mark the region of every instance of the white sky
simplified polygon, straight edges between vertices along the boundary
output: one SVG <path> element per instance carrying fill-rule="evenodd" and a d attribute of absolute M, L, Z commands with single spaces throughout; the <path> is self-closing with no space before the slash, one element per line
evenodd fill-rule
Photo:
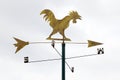
<path fill-rule="evenodd" d="M 120 4 L 119 6 L 120 1 L 118 0 L 63 0 L 9 0 L 0 0 L 0 28 L 1 26 L 0 33 L 1 38 L 0 41 L 0 76 L 0 80 L 61 80 L 61 61 L 46 62 L 40 63 L 36 63 L 24 64 L 22 59 L 26 56 L 30 56 L 30 60 L 38 60 L 52 58 L 58 58 L 60 57 L 50 45 L 51 44 L 32 44 L 27 46 L 20 51 L 19 50 L 18 54 L 14 54 L 16 48 L 12 45 L 17 42 L 12 37 L 16 37 L 26 41 L 32 41 L 30 42 L 41 41 L 46 41 L 46 39 L 50 33 L 51 32 L 51 28 L 50 28 L 48 23 L 43 20 L 43 16 L 40 16 L 39 13 L 44 9 L 50 9 L 54 12 L 56 17 L 60 19 L 67 15 L 71 10 L 75 10 L 82 16 L 82 20 L 77 20 L 77 24 L 70 23 L 70 27 L 66 30 L 66 34 L 73 42 L 77 41 L 78 42 L 87 42 L 87 40 L 92 40 L 104 43 L 105 44 L 100 46 L 89 48 L 87 48 L 87 45 L 66 45 L 66 57 L 81 55 L 88 54 L 94 54 L 97 52 L 97 48 L 101 48 L 104 47 L 105 51 L 104 55 L 89 57 L 77 59 L 69 60 L 67 60 L 70 66 L 74 66 L 76 71 L 72 74 L 66 65 L 66 80 L 120 80 L 120 49 L 119 51 L 120 43 L 119 45 L 120 37 L 119 38 L 120 30 L 120 26 L 119 28 L 120 22 Z M 60 44 L 56 44 L 56 48 L 60 51 L 61 50 L 61 46 Z M 58 36 L 60 35 L 55 35 Z"/>

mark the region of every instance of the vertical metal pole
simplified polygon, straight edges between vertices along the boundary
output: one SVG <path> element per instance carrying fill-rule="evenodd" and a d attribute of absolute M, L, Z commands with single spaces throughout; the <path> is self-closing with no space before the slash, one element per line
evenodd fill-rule
<path fill-rule="evenodd" d="M 62 47 L 62 80 L 65 80 L 65 44 L 63 40 Z"/>

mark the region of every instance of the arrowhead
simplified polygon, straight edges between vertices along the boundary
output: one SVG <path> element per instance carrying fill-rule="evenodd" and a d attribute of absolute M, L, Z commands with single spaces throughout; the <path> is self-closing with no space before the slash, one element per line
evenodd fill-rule
<path fill-rule="evenodd" d="M 88 40 L 88 47 L 94 47 L 92 46 L 102 45 L 103 43 L 96 42 L 94 41 Z"/>
<path fill-rule="evenodd" d="M 20 50 L 25 46 L 29 44 L 29 42 L 26 42 L 21 40 L 17 38 L 13 38 L 17 41 L 17 43 L 13 45 L 18 48 L 16 49 L 15 53 L 16 53 Z"/>

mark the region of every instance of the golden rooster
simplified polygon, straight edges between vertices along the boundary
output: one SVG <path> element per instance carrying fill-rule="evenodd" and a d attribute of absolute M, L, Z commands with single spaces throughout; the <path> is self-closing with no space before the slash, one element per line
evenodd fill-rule
<path fill-rule="evenodd" d="M 73 20 L 73 21 L 71 22 L 76 23 L 76 20 L 79 19 L 81 20 L 81 16 L 75 11 L 72 11 L 68 14 L 70 15 L 65 16 L 64 18 L 60 20 L 56 19 L 52 11 L 48 9 L 43 9 L 45 10 L 41 11 L 40 15 L 43 14 L 44 14 L 44 17 L 42 18 L 45 18 L 45 21 L 49 21 L 50 23 L 49 24 L 53 29 L 52 33 L 51 33 L 47 39 L 49 40 L 53 39 L 50 37 L 58 32 L 62 35 L 64 40 L 70 40 L 70 39 L 66 37 L 64 33 L 65 29 L 67 29 L 69 26 L 70 21 Z"/>

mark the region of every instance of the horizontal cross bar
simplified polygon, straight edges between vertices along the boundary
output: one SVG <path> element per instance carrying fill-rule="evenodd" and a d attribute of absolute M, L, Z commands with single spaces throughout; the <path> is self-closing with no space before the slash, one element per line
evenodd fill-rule
<path fill-rule="evenodd" d="M 52 61 L 61 60 L 63 58 L 58 58 L 54 59 L 51 59 L 39 60 L 27 62 L 30 63 L 39 62 L 43 62 Z M 100 54 L 87 54 L 89 55 L 78 56 L 70 57 L 65 59 L 73 59 L 82 57 L 86 57 L 98 55 L 102 55 Z"/>
<path fill-rule="evenodd" d="M 82 42 L 84 43 L 80 42 L 64 42 L 67 44 L 89 44 L 84 42 Z M 29 42 L 29 44 L 34 44 L 43 43 L 47 43 L 45 44 L 49 43 L 53 43 L 51 42 Z M 63 43 L 61 42 L 54 42 L 57 43 Z"/>

